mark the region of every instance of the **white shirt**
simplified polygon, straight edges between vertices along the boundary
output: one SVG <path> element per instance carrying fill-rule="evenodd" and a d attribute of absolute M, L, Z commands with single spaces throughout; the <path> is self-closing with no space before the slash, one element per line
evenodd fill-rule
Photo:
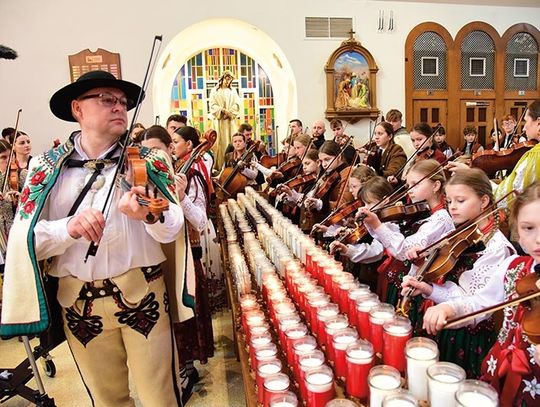
<path fill-rule="evenodd" d="M 199 232 L 203 231 L 208 221 L 207 213 L 206 212 L 207 208 L 204 187 L 198 177 L 192 177 L 189 184 L 188 183 L 189 188 L 188 192 L 180 203 L 185 219 Z"/>
<path fill-rule="evenodd" d="M 123 193 L 119 190 L 114 193 L 109 213 L 96 256 L 90 256 L 85 264 L 84 259 L 90 243 L 85 238 L 73 239 L 67 231 L 67 224 L 70 219 L 67 215 L 78 196 L 80 190 L 91 171 L 84 168 L 71 168 L 63 167 L 42 212 L 41 217 L 34 230 L 36 250 L 38 260 L 54 257 L 50 274 L 59 277 L 71 275 L 86 282 L 118 276 L 133 268 L 159 264 L 166 259 L 159 244 L 175 241 L 184 221 L 182 210 L 178 205 L 170 203 L 168 211 L 164 213 L 165 222 L 150 225 L 129 218 L 117 209 L 118 200 Z M 92 207 L 101 210 L 105 202 L 106 196 L 114 176 L 116 164 L 104 169 L 102 173 L 105 177 L 105 185 L 94 194 Z M 89 159 L 80 144 L 80 134 L 75 139 L 75 150 L 70 157 L 76 159 Z M 75 214 L 79 213 L 90 206 L 93 193 L 88 192 Z M 98 157 L 103 159 L 114 146 Z"/>

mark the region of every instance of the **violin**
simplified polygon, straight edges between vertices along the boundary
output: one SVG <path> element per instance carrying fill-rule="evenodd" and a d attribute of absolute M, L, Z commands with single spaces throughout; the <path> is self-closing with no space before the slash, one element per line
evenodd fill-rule
<path fill-rule="evenodd" d="M 520 279 L 516 285 L 516 292 L 518 296 L 503 302 L 447 321 L 444 328 L 449 329 L 482 315 L 489 314 L 506 307 L 513 306 L 520 304 L 524 305 L 524 311 L 521 322 L 523 333 L 528 336 L 529 341 L 534 344 L 540 344 L 540 275 L 535 272 Z"/>
<path fill-rule="evenodd" d="M 346 203 L 335 209 L 325 218 L 319 224 L 323 226 L 330 226 L 338 223 L 345 219 L 355 212 L 359 208 L 365 206 L 361 199 L 357 199 L 350 202 Z"/>
<path fill-rule="evenodd" d="M 240 162 L 246 162 L 250 160 L 254 152 L 258 147 L 261 141 L 256 141 L 245 151 L 237 162 L 233 167 L 225 167 L 221 173 L 217 184 L 223 192 L 230 196 L 236 196 L 237 193 L 243 191 L 247 184 L 247 177 L 240 173 Z"/>
<path fill-rule="evenodd" d="M 212 148 L 217 138 L 217 132 L 214 130 L 208 130 L 205 134 L 199 145 L 193 149 L 190 156 L 186 161 L 182 163 L 180 161 L 181 167 L 175 172 L 178 174 L 187 174 L 194 162 L 196 162 L 200 160 L 204 154 Z"/>
<path fill-rule="evenodd" d="M 415 278 L 419 281 L 433 282 L 450 272 L 455 266 L 461 255 L 472 247 L 474 247 L 476 251 L 483 250 L 484 246 L 478 246 L 478 243 L 483 241 L 484 235 L 475 224 L 474 227 L 465 228 L 457 233 L 453 233 L 433 249 L 417 272 Z M 409 307 L 408 301 L 415 289 L 411 287 L 397 304 L 396 309 L 396 313 L 402 316 L 408 317 Z"/>
<path fill-rule="evenodd" d="M 275 196 L 279 193 L 283 186 L 286 186 L 292 189 L 296 189 L 316 180 L 317 176 L 313 173 L 304 175 L 304 174 L 298 175 L 282 184 L 279 184 L 274 190 L 270 192 L 270 196 Z"/>
<path fill-rule="evenodd" d="M 286 161 L 287 157 L 285 152 L 281 152 L 273 156 L 265 155 L 261 156 L 260 161 L 259 159 L 260 164 L 266 168 L 277 167 L 279 167 L 282 163 Z"/>
<path fill-rule="evenodd" d="M 336 241 L 344 245 L 352 244 L 356 243 L 366 236 L 367 236 L 368 232 L 366 227 L 363 223 L 359 223 L 356 228 L 349 229 L 340 236 Z M 334 254 L 332 250 L 330 254 Z"/>
<path fill-rule="evenodd" d="M 374 211 L 378 217 L 381 222 L 392 222 L 404 220 L 416 220 L 427 214 L 429 214 L 431 210 L 427 202 L 422 201 L 420 202 L 414 203 L 406 205 L 397 204 L 392 206 L 388 206 L 378 209 Z"/>
<path fill-rule="evenodd" d="M 271 183 L 276 179 L 277 175 L 274 174 L 280 173 L 283 175 L 289 171 L 290 171 L 296 168 L 301 165 L 301 159 L 296 156 L 282 163 L 273 173 L 268 176 L 266 180 L 268 184 L 268 188 L 269 188 Z"/>
<path fill-rule="evenodd" d="M 527 151 L 536 145 L 537 141 L 535 140 L 529 140 L 524 142 L 516 144 L 510 148 L 502 150 L 485 150 L 474 154 L 471 163 L 471 167 L 479 168 L 483 170 L 492 178 L 496 172 L 500 170 L 507 170 L 511 171 L 524 154 Z"/>

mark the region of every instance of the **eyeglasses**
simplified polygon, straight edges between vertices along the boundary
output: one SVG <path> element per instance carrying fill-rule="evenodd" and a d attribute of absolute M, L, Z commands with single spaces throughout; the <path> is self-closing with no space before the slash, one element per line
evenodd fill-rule
<path fill-rule="evenodd" d="M 133 105 L 132 101 L 125 97 L 118 97 L 109 93 L 101 93 L 99 94 L 91 94 L 79 97 L 78 100 L 83 100 L 95 98 L 98 98 L 102 106 L 109 108 L 112 108 L 118 103 L 123 107 L 127 109 L 128 107 Z"/>

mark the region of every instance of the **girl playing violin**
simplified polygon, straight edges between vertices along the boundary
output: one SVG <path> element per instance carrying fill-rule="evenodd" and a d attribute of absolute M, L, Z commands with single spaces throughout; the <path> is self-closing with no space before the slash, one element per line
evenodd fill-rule
<path fill-rule="evenodd" d="M 187 394 L 191 393 L 192 386 L 198 381 L 199 375 L 192 362 L 197 358 L 203 365 L 214 353 L 214 346 L 207 275 L 210 271 L 204 272 L 203 261 L 205 250 L 203 246 L 204 235 L 209 222 L 207 214 L 209 209 L 208 173 L 205 177 L 206 165 L 201 162 L 195 162 L 186 174 L 178 173 L 176 182 L 178 198 L 188 224 L 188 232 L 194 263 L 196 287 L 196 293 L 195 318 L 174 325 L 174 331 L 179 347 L 180 362 L 186 371 L 181 371 L 181 375 L 184 380 L 186 397 L 183 393 L 183 399 L 187 398 Z M 183 162 L 188 159 L 192 152 L 200 143 L 199 136 L 195 128 L 188 126 L 177 128 L 173 135 L 175 154 L 178 159 L 177 168 L 182 166 Z M 240 139 L 234 135 L 233 140 L 233 147 L 236 139 Z"/>
<path fill-rule="evenodd" d="M 382 243 L 391 259 L 381 265 L 381 271 L 386 277 L 388 288 L 386 294 L 386 302 L 396 306 L 403 276 L 408 273 L 415 274 L 418 267 L 408 262 L 419 247 L 424 248 L 435 242 L 441 237 L 454 229 L 454 224 L 444 205 L 443 190 L 446 178 L 442 169 L 437 161 L 431 159 L 421 161 L 412 166 L 406 177 L 406 182 L 409 188 L 408 194 L 413 202 L 426 201 L 430 208 L 432 214 L 427 218 L 415 222 L 408 228 L 400 231 L 393 228 L 389 225 L 381 222 L 375 213 L 370 211 L 366 206 L 358 211 L 365 216 L 364 222 L 369 232 L 374 238 Z M 411 314 L 412 320 L 417 317 Z"/>
<path fill-rule="evenodd" d="M 342 192 L 346 186 L 348 171 L 347 165 L 343 162 L 341 149 L 337 143 L 333 141 L 325 141 L 320 147 L 318 156 L 323 170 L 323 173 L 312 190 L 308 192 L 305 199 L 303 200 L 304 210 L 300 220 L 301 226 L 303 230 L 311 230 L 314 223 L 323 219 L 329 214 L 331 210 L 352 199 L 352 195 L 347 191 Z"/>
<path fill-rule="evenodd" d="M 447 159 L 450 159 L 454 154 L 454 149 L 447 143 L 446 138 L 446 132 L 444 127 L 439 123 L 437 127 L 432 128 L 432 131 L 435 131 L 438 127 L 438 131 L 435 133 L 434 138 L 436 148 L 442 152 Z"/>
<path fill-rule="evenodd" d="M 433 131 L 431 126 L 427 123 L 421 122 L 413 126 L 410 134 L 411 140 L 415 148 L 418 152 L 411 164 L 413 164 L 421 160 L 430 159 L 434 159 L 440 163 L 444 163 L 447 158 L 442 152 L 434 147 L 432 136 Z"/>
<path fill-rule="evenodd" d="M 497 267 L 488 283 L 472 295 L 457 298 L 428 309 L 424 318 L 424 324 L 428 332 L 434 333 L 443 328 L 449 318 L 459 317 L 515 297 L 527 277 L 538 272 L 540 261 L 540 218 L 538 214 L 540 210 L 540 182 L 535 182 L 513 201 L 510 218 L 510 223 L 519 237 L 519 243 L 529 255 L 525 256 L 514 255 L 507 258 Z M 540 380 L 540 367 L 534 357 L 536 348 L 523 326 L 531 321 L 536 328 L 539 324 L 532 318 L 534 314 L 524 314 L 523 304 L 504 307 L 504 319 L 496 341 L 482 362 L 482 379 L 490 383 L 500 394 L 501 406 L 538 406 L 538 384 Z M 485 317 L 479 317 L 465 323 L 473 324 Z M 534 292 L 539 290 L 535 287 Z"/>
<path fill-rule="evenodd" d="M 404 278 L 402 295 L 411 287 L 415 289 L 413 295 L 422 294 L 424 298 L 432 301 L 436 304 L 461 297 L 472 296 L 486 285 L 498 266 L 509 256 L 515 252 L 512 245 L 498 228 L 498 214 L 481 218 L 476 225 L 471 226 L 479 228 L 483 236 L 484 249 L 478 252 L 464 252 L 459 258 L 455 266 L 450 273 L 442 277 L 434 284 L 418 282 L 413 274 Z M 438 339 L 441 360 L 457 363 L 465 369 L 469 377 L 476 378 L 480 376 L 480 365 L 487 351 L 495 340 L 493 332 L 495 322 L 490 318 L 473 327 L 468 327 L 456 330 L 444 330 Z M 494 202 L 490 181 L 486 174 L 481 169 L 470 169 L 469 171 L 458 174 L 450 178 L 445 187 L 448 209 L 456 227 L 478 217 L 490 207 Z"/>
<path fill-rule="evenodd" d="M 377 291 L 377 282 L 378 278 L 377 267 L 384 254 L 384 246 L 377 240 L 367 236 L 368 239 L 363 238 L 358 242 L 351 244 L 344 244 L 338 239 L 333 241 L 330 245 L 330 253 L 339 253 L 344 256 L 347 260 L 358 266 L 353 268 L 353 274 L 357 275 L 360 282 L 368 284 L 373 291 Z M 367 208 L 371 208 L 378 203 L 391 194 L 393 189 L 390 183 L 384 177 L 376 176 L 370 178 L 362 183 L 362 187 L 357 190 L 355 196 L 363 202 Z M 395 225 L 389 225 L 389 227 L 397 229 Z M 351 190 L 355 189 L 350 187 Z"/>
<path fill-rule="evenodd" d="M 289 147 L 288 157 L 286 161 L 282 162 L 274 171 L 265 168 L 261 165 L 257 163 L 256 168 L 260 171 L 267 177 L 266 179 L 270 187 L 276 187 L 279 183 L 283 183 L 294 177 L 298 173 L 300 168 L 302 165 L 302 158 L 304 157 L 306 150 L 310 144 L 311 140 L 310 136 L 305 134 L 300 134 L 294 138 L 292 143 Z"/>
<path fill-rule="evenodd" d="M 394 176 L 406 162 L 407 158 L 405 153 L 401 146 L 395 144 L 393 140 L 394 132 L 392 125 L 387 122 L 380 122 L 375 128 L 373 136 L 373 139 L 375 146 L 372 151 L 360 150 L 363 152 L 368 154 L 366 164 L 372 166 L 378 175 L 386 177 Z"/>
<path fill-rule="evenodd" d="M 14 149 L 16 161 L 20 169 L 28 169 L 31 158 L 31 150 L 32 150 L 30 137 L 25 133 L 21 131 L 18 131 L 14 141 L 12 144 Z"/>

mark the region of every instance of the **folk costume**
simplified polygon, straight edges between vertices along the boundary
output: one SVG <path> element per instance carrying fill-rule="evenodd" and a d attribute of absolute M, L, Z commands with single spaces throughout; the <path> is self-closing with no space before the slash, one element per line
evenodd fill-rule
<path fill-rule="evenodd" d="M 171 168 L 162 152 L 141 148 L 140 157 L 145 160 L 149 179 L 171 204 L 164 216 L 164 223 L 146 224 L 129 218 L 116 209 L 119 193 L 110 203 L 110 212 L 96 256 L 83 260 L 89 244 L 85 239 L 73 239 L 67 231 L 67 225 L 72 216 L 89 207 L 103 207 L 108 189 L 112 184 L 120 148 L 116 142 L 97 159 L 90 160 L 80 145 L 81 132 L 74 132 L 66 143 L 43 154 L 32 160 L 8 244 L 2 315 L 1 334 L 10 336 L 39 334 L 57 322 L 50 314 L 53 305 L 46 296 L 46 291 L 55 281 L 59 285 L 56 297 L 61 306 L 67 340 L 82 377 L 93 401 L 98 406 L 135 406 L 129 392 L 127 363 L 141 402 L 145 406 L 178 405 L 179 391 L 176 385 L 178 368 L 177 355 L 174 347 L 169 312 L 181 320 L 193 317 L 194 299 L 194 282 L 187 272 L 193 268 L 182 211 L 175 203 L 175 188 Z M 91 71 L 57 92 L 51 100 L 51 109 L 56 116 L 67 121 L 75 121 L 71 113 L 71 101 L 90 90 L 101 87 L 110 87 L 122 90 L 129 100 L 137 99 L 140 89 L 137 85 L 116 79 L 111 74 L 101 71 Z M 175 284 L 167 294 L 161 263 L 166 259 L 160 243 L 175 243 L 177 273 L 169 276 Z M 46 259 L 50 267 L 44 270 L 39 262 Z M 135 105 L 128 101 L 127 110 Z"/>
<path fill-rule="evenodd" d="M 376 163 L 373 167 L 378 175 L 386 177 L 394 175 L 400 170 L 407 160 L 406 155 L 403 149 L 397 143 L 391 142 L 383 152 L 380 148 L 376 153 L 375 161 Z M 380 156 L 380 160 L 376 159 L 378 154 Z"/>

